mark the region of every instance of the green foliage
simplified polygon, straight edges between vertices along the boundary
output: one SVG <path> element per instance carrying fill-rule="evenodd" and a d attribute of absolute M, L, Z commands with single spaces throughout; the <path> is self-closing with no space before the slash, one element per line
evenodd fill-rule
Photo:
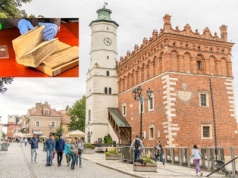
<path fill-rule="evenodd" d="M 151 163 L 155 164 L 154 160 L 152 158 L 152 154 L 149 150 L 147 154 L 143 154 L 142 156 L 143 160 L 147 163 Z"/>
<path fill-rule="evenodd" d="M 60 134 L 63 135 L 64 130 L 61 124 L 56 130 L 55 138 L 57 141 L 58 138 L 59 133 Z"/>
<path fill-rule="evenodd" d="M 22 8 L 22 3 L 27 3 L 33 1 L 31 0 L 0 0 L 0 18 L 5 18 L 9 17 L 14 18 L 12 17 L 18 18 L 23 17 L 27 17 L 27 15 L 25 11 L 26 10 L 20 10 L 21 6 Z"/>
<path fill-rule="evenodd" d="M 107 155 L 107 156 L 111 154 L 119 154 L 119 152 L 117 148 L 111 147 L 109 148 L 108 148 L 107 152 L 104 153 Z"/>
<path fill-rule="evenodd" d="M 68 108 L 66 106 L 66 109 L 68 109 L 68 112 L 70 116 L 70 120 L 71 120 L 68 126 L 69 130 L 73 131 L 78 129 L 79 130 L 84 131 L 85 127 L 85 118 L 86 102 L 86 97 L 84 96 L 79 100 L 78 100 L 74 103 L 72 107 Z"/>
<path fill-rule="evenodd" d="M 13 79 L 14 78 L 0 78 L 0 93 L 4 94 L 7 90 L 7 88 L 3 85 L 7 85 L 12 83 Z"/>
<path fill-rule="evenodd" d="M 91 144 L 84 144 L 84 148 L 96 149 L 94 148 L 97 147 Z"/>
<path fill-rule="evenodd" d="M 108 144 L 112 144 L 113 142 L 111 137 L 108 133 L 108 135 L 104 137 L 104 143 Z"/>
<path fill-rule="evenodd" d="M 3 132 L 2 133 L 2 138 L 5 139 L 7 135 Z"/>

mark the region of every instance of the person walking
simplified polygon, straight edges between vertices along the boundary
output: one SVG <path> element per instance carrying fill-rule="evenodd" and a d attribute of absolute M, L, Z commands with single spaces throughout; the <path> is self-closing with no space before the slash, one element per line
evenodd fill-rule
<path fill-rule="evenodd" d="M 59 137 L 57 141 L 56 142 L 55 148 L 57 153 L 57 158 L 58 166 L 61 166 L 61 163 L 64 150 L 65 144 L 63 138 L 62 140 L 62 135 L 60 134 L 57 136 Z"/>
<path fill-rule="evenodd" d="M 76 166 L 78 162 L 80 168 L 81 166 L 82 168 L 82 163 L 81 165 L 82 161 L 82 154 L 84 147 L 83 141 L 82 141 L 80 137 L 78 137 L 77 144 L 76 143 L 76 148 L 78 152 L 77 156 L 76 157 Z"/>
<path fill-rule="evenodd" d="M 75 164 L 77 151 L 75 145 L 75 140 L 73 137 L 70 143 L 69 149 L 72 161 L 71 162 L 71 168 L 73 171 Z"/>
<path fill-rule="evenodd" d="M 46 163 L 47 161 L 46 166 L 51 166 L 52 164 L 52 162 L 51 161 L 53 156 L 53 152 L 55 152 L 55 143 L 53 134 L 50 134 L 50 138 L 45 141 L 44 146 L 44 151 L 45 149 L 47 154 Z"/>
<path fill-rule="evenodd" d="M 193 160 L 195 166 L 196 172 L 197 177 L 199 172 L 200 173 L 200 177 L 201 175 L 202 177 L 203 173 L 200 169 L 199 162 L 202 156 L 202 155 L 197 147 L 197 145 L 194 145 L 192 151 L 192 156 L 191 156 Z"/>
<path fill-rule="evenodd" d="M 31 163 L 33 163 L 33 160 L 36 164 L 37 160 L 36 162 L 38 147 L 38 139 L 37 139 L 35 134 L 34 133 L 33 138 L 32 137 L 30 141 L 31 147 Z"/>
<path fill-rule="evenodd" d="M 160 159 L 160 162 L 164 163 L 162 164 L 165 165 L 165 161 L 163 155 L 163 150 L 162 145 L 158 139 L 157 144 L 154 148 L 155 148 L 155 157 L 154 161 L 157 162 L 159 156 Z"/>
<path fill-rule="evenodd" d="M 134 162 L 137 162 L 140 156 L 141 152 L 143 149 L 144 148 L 142 140 L 140 139 L 138 135 L 136 135 L 136 137 L 132 142 L 129 150 L 129 154 L 132 150 L 133 148 L 134 150 Z"/>
<path fill-rule="evenodd" d="M 67 166 L 68 168 L 71 160 L 71 157 L 70 153 L 69 148 L 70 145 L 69 140 L 64 141 L 66 142 L 64 151 L 65 151 L 66 160 L 67 162 Z"/>
<path fill-rule="evenodd" d="M 27 142 L 28 142 L 27 138 L 24 139 L 25 147 L 27 146 Z"/>

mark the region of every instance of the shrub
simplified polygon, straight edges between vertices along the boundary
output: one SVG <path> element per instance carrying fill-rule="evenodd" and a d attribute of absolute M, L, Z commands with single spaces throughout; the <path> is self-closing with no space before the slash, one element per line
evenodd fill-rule
<path fill-rule="evenodd" d="M 105 153 L 107 156 L 111 154 L 119 154 L 119 152 L 117 148 L 116 148 L 111 147 L 107 149 L 109 150 Z"/>
<path fill-rule="evenodd" d="M 86 148 L 95 149 L 95 146 L 91 144 L 84 144 L 85 149 Z"/>

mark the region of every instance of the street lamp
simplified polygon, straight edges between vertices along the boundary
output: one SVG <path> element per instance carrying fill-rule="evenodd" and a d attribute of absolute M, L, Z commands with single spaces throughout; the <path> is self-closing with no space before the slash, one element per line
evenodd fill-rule
<path fill-rule="evenodd" d="M 50 135 L 51 133 L 51 128 L 53 128 L 53 125 L 49 125 L 50 131 Z"/>
<path fill-rule="evenodd" d="M 132 91 L 133 95 L 134 95 L 134 99 L 139 101 L 140 103 L 140 137 L 142 140 L 142 120 L 143 104 L 144 100 L 150 100 L 151 98 L 151 96 L 153 92 L 150 88 L 146 91 L 148 98 L 149 99 L 143 98 L 142 92 L 143 88 L 142 90 L 141 86 L 138 86 L 137 88 Z"/>

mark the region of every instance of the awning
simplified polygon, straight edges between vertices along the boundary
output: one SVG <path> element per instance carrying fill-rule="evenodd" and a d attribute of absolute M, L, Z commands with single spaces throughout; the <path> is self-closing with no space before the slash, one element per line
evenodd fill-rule
<path fill-rule="evenodd" d="M 118 108 L 108 108 L 108 110 L 114 120 L 118 127 L 131 127 L 131 126 L 124 117 Z"/>
<path fill-rule="evenodd" d="M 33 134 L 38 135 L 42 135 L 42 131 L 38 130 L 33 130 Z"/>

